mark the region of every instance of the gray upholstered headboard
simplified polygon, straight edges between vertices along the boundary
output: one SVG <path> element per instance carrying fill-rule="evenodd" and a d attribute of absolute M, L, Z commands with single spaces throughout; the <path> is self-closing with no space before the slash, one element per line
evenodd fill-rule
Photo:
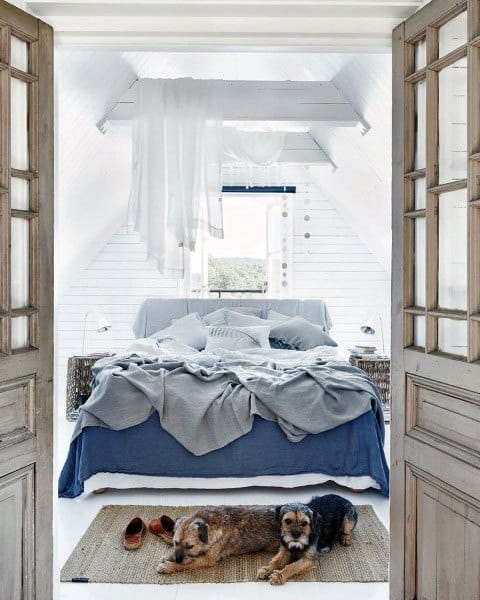
<path fill-rule="evenodd" d="M 133 326 L 134 335 L 138 338 L 148 337 L 152 334 L 169 326 L 172 319 L 177 319 L 190 313 L 197 312 L 202 316 L 220 308 L 239 306 L 250 306 L 262 309 L 262 316 L 266 317 L 269 309 L 291 316 L 301 315 L 308 320 L 322 326 L 327 333 L 333 325 L 326 305 L 323 300 L 318 299 L 310 300 L 280 299 L 212 299 L 190 298 L 149 298 L 144 301 L 140 307 Z"/>

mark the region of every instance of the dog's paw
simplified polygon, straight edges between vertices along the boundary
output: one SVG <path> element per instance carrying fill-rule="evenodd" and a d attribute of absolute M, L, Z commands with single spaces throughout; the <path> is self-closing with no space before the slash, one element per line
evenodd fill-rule
<path fill-rule="evenodd" d="M 270 576 L 272 574 L 272 570 L 269 566 L 265 566 L 261 568 L 260 568 L 258 572 L 257 573 L 257 579 L 262 580 L 267 580 Z"/>
<path fill-rule="evenodd" d="M 282 585 L 285 583 L 285 579 L 281 571 L 279 570 L 274 570 L 269 579 L 269 583 L 276 586 L 278 585 Z"/>
<path fill-rule="evenodd" d="M 345 534 L 340 537 L 340 544 L 343 546 L 347 546 L 347 547 L 352 545 L 352 538 L 350 534 Z"/>
<path fill-rule="evenodd" d="M 166 559 L 164 559 L 158 564 L 157 569 L 157 573 L 162 574 L 170 574 L 174 572 L 175 572 L 175 563 Z"/>

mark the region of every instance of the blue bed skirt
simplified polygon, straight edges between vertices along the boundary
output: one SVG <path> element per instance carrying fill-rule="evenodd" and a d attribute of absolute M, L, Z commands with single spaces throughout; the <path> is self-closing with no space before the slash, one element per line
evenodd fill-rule
<path fill-rule="evenodd" d="M 94 474 L 103 472 L 158 476 L 187 477 L 252 477 L 262 475 L 288 475 L 318 472 L 333 476 L 369 476 L 377 482 L 383 495 L 389 496 L 389 473 L 383 449 L 379 426 L 372 411 L 354 420 L 324 433 L 306 436 L 300 443 L 290 443 L 276 423 L 256 417 L 251 431 L 223 448 L 202 456 L 194 456 L 161 427 L 158 414 L 154 414 L 144 423 L 119 431 L 98 427 L 88 427 L 71 443 L 66 461 L 59 479 L 59 497 L 72 498 L 83 494 L 85 481 Z"/>

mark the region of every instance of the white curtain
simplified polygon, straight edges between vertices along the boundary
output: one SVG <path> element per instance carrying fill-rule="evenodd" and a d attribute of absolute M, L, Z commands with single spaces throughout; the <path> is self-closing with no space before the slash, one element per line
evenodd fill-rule
<path fill-rule="evenodd" d="M 250 131 L 242 130 L 232 127 L 225 128 L 223 143 L 224 147 L 224 155 L 226 162 L 232 162 L 249 164 L 257 166 L 268 166 L 277 163 L 284 149 L 285 139 L 285 132 L 279 131 Z"/>
<path fill-rule="evenodd" d="M 230 127 L 225 129 L 223 141 L 224 163 L 228 166 L 227 177 L 241 181 L 251 186 L 256 185 L 272 185 L 273 181 L 279 185 L 283 182 L 283 169 L 278 168 L 278 161 L 284 149 L 285 143 L 285 132 L 277 131 L 248 131 Z"/>
<path fill-rule="evenodd" d="M 221 199 L 221 181 L 223 116 L 219 99 L 219 82 L 184 79 L 141 79 L 137 82 L 133 124 L 132 177 L 129 210 L 129 223 L 147 245 L 148 254 L 156 259 L 160 272 L 173 278 L 184 278 L 189 253 L 194 252 L 198 231 L 203 226 L 207 227 L 210 235 L 223 238 L 223 223 Z"/>

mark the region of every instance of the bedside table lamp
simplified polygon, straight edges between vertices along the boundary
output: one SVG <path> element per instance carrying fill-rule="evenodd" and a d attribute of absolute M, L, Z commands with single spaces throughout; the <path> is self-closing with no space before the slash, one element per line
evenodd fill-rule
<path fill-rule="evenodd" d="M 362 324 L 360 328 L 361 332 L 367 335 L 375 335 L 376 331 L 374 326 L 377 319 L 380 326 L 381 339 L 382 343 L 382 356 L 385 356 L 384 330 L 383 325 L 383 321 L 381 315 L 378 313 L 376 313 L 370 317 Z"/>
<path fill-rule="evenodd" d="M 104 333 L 112 329 L 112 326 L 105 316 L 95 311 L 96 312 L 86 312 L 84 317 L 83 338 L 82 348 L 82 352 L 84 355 L 86 350 L 87 332 L 87 326 L 88 320 L 90 316 L 95 316 L 96 320 L 96 333 Z"/>

